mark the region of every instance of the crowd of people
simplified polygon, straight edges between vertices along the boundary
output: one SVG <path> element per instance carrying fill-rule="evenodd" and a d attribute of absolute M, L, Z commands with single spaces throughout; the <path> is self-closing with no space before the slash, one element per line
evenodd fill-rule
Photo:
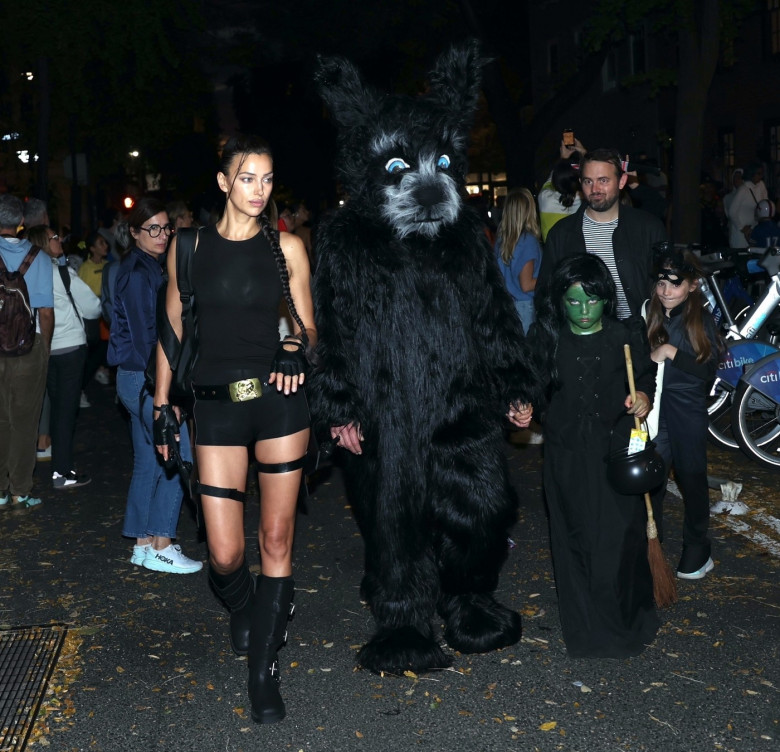
<path fill-rule="evenodd" d="M 192 461 L 191 427 L 199 470 L 198 487 L 208 542 L 208 577 L 215 592 L 230 611 L 230 644 L 237 655 L 248 655 L 252 717 L 263 724 L 282 720 L 285 711 L 278 684 L 278 658 L 293 600 L 292 556 L 296 508 L 310 433 L 310 417 L 303 386 L 317 336 L 310 286 L 314 255 L 309 212 L 303 203 L 273 204 L 273 154 L 262 140 L 242 137 L 225 144 L 217 179 L 226 207 L 214 223 L 196 228 L 187 204 L 142 197 L 125 217 L 113 213 L 103 227 L 85 237 L 82 254 L 64 252 L 62 240 L 36 202 L 0 194 L 0 255 L 9 272 L 23 268 L 30 306 L 37 312 L 33 342 L 23 356 L 0 356 L 0 506 L 35 507 L 42 500 L 32 495 L 34 462 L 51 460 L 53 489 L 78 488 L 91 480 L 78 471 L 72 442 L 79 409 L 88 406 L 85 386 L 115 379 L 117 395 L 129 417 L 134 459 L 122 533 L 133 542 L 129 562 L 155 571 L 184 574 L 200 571 L 204 564 L 185 555 L 175 537 L 185 487 L 171 460 Z M 560 158 L 537 197 L 523 187 L 507 193 L 494 244 L 495 261 L 516 304 L 518 337 L 526 336 L 542 375 L 539 404 L 518 406 L 510 417 L 523 428 L 535 417 L 544 440 L 544 480 L 564 642 L 573 657 L 637 655 L 653 640 L 659 623 L 654 607 L 641 495 L 624 495 L 610 486 L 603 461 L 611 442 L 654 408 L 659 414 L 656 440 L 667 474 L 673 465 L 686 509 L 678 578 L 697 580 L 712 570 L 706 466 L 706 393 L 720 353 L 716 329 L 700 298 L 698 261 L 667 243 L 664 222 L 651 210 L 631 205 L 631 176 L 619 154 L 607 148 L 588 151 L 578 141 L 560 148 Z M 177 403 L 171 391 L 172 366 L 157 338 L 161 312 L 181 339 L 182 331 L 177 255 L 185 253 L 198 310 L 198 356 L 192 376 L 195 408 Z M 735 243 L 748 243 L 775 209 L 760 191 L 760 172 L 746 169 L 727 204 Z M 251 458 L 257 466 L 262 503 L 258 538 L 262 575 L 249 573 L 242 512 Z M 630 344 L 639 390 L 629 394 L 622 349 Z M 652 493 L 655 516 L 662 537 L 664 482 Z M 359 454 L 361 435 L 346 432 L 343 447 Z M 280 339 L 280 305 L 289 313 Z M 150 359 L 157 362 L 152 386 L 148 374 Z"/>

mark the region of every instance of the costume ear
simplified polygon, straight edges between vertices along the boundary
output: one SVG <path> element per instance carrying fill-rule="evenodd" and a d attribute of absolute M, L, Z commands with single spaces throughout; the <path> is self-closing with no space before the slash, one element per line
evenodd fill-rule
<path fill-rule="evenodd" d="M 356 68 L 346 59 L 339 57 L 326 58 L 319 55 L 315 78 L 319 92 L 337 123 L 342 126 L 351 128 L 368 121 L 372 113 L 377 111 L 378 104 L 378 95 L 364 84 Z"/>
<path fill-rule="evenodd" d="M 477 106 L 481 82 L 481 68 L 487 61 L 481 57 L 478 41 L 474 40 L 462 46 L 454 46 L 440 57 L 429 76 L 430 86 L 430 96 L 441 104 L 443 109 L 451 113 L 456 122 L 467 128 L 471 118 Z"/>

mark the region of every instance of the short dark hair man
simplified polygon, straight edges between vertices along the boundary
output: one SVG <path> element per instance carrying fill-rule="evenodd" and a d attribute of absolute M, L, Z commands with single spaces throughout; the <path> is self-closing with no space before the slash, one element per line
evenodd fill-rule
<path fill-rule="evenodd" d="M 580 163 L 580 177 L 584 200 L 578 212 L 557 222 L 548 234 L 537 281 L 537 292 L 545 286 L 555 267 L 562 259 L 580 253 L 589 253 L 599 256 L 609 268 L 617 288 L 618 303 L 617 316 L 621 319 L 640 313 L 642 304 L 649 296 L 653 269 L 653 245 L 666 239 L 665 227 L 657 218 L 644 211 L 620 204 L 620 192 L 627 180 L 619 154 L 613 149 L 598 149 L 585 154 Z"/>

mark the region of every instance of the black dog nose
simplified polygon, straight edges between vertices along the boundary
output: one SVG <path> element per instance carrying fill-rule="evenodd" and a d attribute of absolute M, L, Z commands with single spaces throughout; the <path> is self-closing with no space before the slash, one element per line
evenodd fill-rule
<path fill-rule="evenodd" d="M 414 192 L 414 197 L 418 204 L 424 207 L 428 208 L 440 203 L 444 200 L 445 196 L 441 188 L 435 185 L 427 185 L 416 188 Z"/>

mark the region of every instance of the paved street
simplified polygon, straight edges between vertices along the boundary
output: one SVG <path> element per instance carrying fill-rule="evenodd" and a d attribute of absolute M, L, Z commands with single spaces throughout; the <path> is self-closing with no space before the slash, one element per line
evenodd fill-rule
<path fill-rule="evenodd" d="M 82 411 L 77 437 L 79 469 L 95 479 L 89 486 L 64 492 L 50 491 L 47 464 L 39 465 L 37 491 L 45 503 L 34 510 L 2 512 L 0 623 L 3 627 L 62 622 L 71 628 L 29 749 L 126 751 L 231 752 L 258 750 L 322 752 L 427 750 L 433 752 L 500 750 L 590 752 L 692 752 L 721 750 L 760 752 L 780 749 L 780 476 L 736 454 L 711 451 L 710 475 L 740 482 L 748 514 L 738 517 L 715 516 L 712 523 L 714 570 L 703 582 L 679 582 L 680 603 L 662 613 L 663 626 L 655 642 L 639 657 L 627 660 L 574 660 L 567 657 L 561 638 L 541 490 L 541 447 L 506 445 L 513 476 L 523 504 L 500 587 L 500 598 L 524 614 L 524 637 L 515 647 L 486 655 L 456 656 L 452 670 L 422 676 L 382 677 L 354 669 L 356 651 L 371 633 L 372 619 L 359 598 L 363 549 L 336 471 L 322 480 L 310 502 L 309 515 L 299 517 L 295 561 L 297 611 L 281 661 L 288 716 L 282 723 L 261 728 L 250 721 L 245 690 L 246 660 L 234 657 L 227 643 L 228 616 L 209 591 L 205 572 L 183 576 L 158 574 L 129 564 L 132 543 L 119 536 L 131 466 L 129 435 L 110 388 L 92 384 L 88 392 L 94 407 Z M 674 566 L 681 548 L 681 503 L 670 493 L 665 551 Z M 182 510 L 179 541 L 186 554 L 206 560 L 206 545 L 198 537 L 190 506 Z M 246 505 L 248 549 L 256 563 L 257 491 Z"/>

